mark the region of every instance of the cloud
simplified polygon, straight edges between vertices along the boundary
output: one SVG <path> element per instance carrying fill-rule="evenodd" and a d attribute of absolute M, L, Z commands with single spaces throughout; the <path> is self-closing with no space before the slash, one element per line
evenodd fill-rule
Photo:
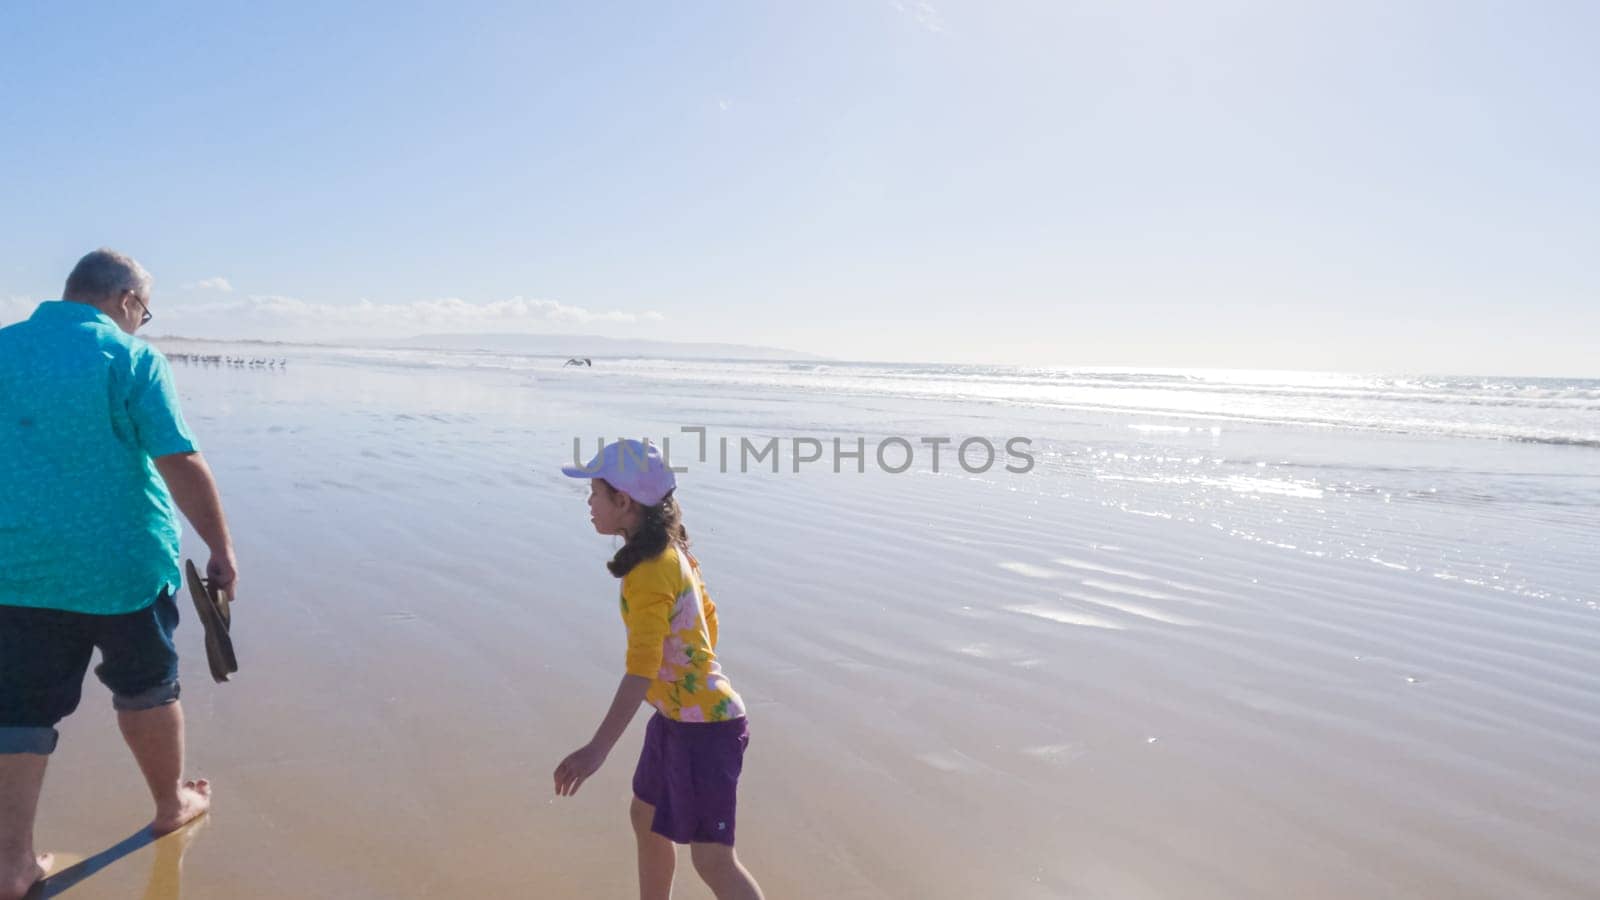
<path fill-rule="evenodd" d="M 228 279 L 224 277 L 219 276 L 217 277 L 207 278 L 195 283 L 185 285 L 186 288 L 215 290 L 230 294 L 234 289 Z"/>
<path fill-rule="evenodd" d="M 720 110 L 725 112 L 729 110 L 731 106 L 730 102 L 725 99 L 718 99 L 718 105 Z"/>
<path fill-rule="evenodd" d="M 930 32 L 939 33 L 946 31 L 947 27 L 942 16 L 937 9 L 927 2 L 909 2 L 909 0 L 890 0 L 891 5 L 900 13 L 914 17 L 918 24 Z"/>
<path fill-rule="evenodd" d="M 660 312 L 593 311 L 552 300 L 516 298 L 477 304 L 456 297 L 403 303 L 378 303 L 364 299 L 354 304 L 323 304 L 277 295 L 259 295 L 232 301 L 176 306 L 165 316 L 168 334 L 249 338 L 257 337 L 296 338 L 403 337 L 426 333 L 509 333 L 533 331 L 559 331 L 581 326 L 623 326 L 664 321 Z"/>
<path fill-rule="evenodd" d="M 0 299 L 0 326 L 12 324 L 27 319 L 38 306 L 39 301 L 28 297 L 12 295 Z"/>

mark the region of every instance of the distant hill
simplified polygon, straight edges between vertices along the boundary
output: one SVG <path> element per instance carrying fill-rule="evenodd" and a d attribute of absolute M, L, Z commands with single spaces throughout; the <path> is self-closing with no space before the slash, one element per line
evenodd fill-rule
<path fill-rule="evenodd" d="M 587 335 L 517 334 L 436 334 L 382 342 L 385 346 L 453 350 L 478 350 L 535 355 L 604 357 L 707 358 L 761 360 L 817 360 L 825 358 L 818 355 L 771 347 L 716 343 L 701 343 L 613 338 Z"/>

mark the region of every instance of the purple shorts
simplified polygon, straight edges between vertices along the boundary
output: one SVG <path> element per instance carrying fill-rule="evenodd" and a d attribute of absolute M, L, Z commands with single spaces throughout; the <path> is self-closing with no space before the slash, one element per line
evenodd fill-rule
<path fill-rule="evenodd" d="M 737 786 L 749 737 L 746 717 L 711 723 L 686 723 L 672 720 L 658 712 L 649 721 L 642 750 L 633 780 L 633 792 L 641 801 L 654 807 L 652 831 L 678 843 L 708 842 L 734 845 Z"/>

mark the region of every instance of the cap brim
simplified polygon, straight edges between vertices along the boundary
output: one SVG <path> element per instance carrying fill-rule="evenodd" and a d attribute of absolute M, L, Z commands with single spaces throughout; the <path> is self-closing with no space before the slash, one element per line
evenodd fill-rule
<path fill-rule="evenodd" d="M 587 469 L 576 466 L 563 466 L 561 470 L 564 475 L 575 478 L 590 479 L 599 477 L 599 469 Z"/>

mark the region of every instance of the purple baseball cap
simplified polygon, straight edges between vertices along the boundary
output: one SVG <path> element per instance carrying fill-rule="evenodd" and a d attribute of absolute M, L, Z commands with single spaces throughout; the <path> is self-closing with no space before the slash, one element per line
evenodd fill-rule
<path fill-rule="evenodd" d="M 674 474 L 666 464 L 657 448 L 649 442 L 625 439 L 608 444 L 584 466 L 564 466 L 561 471 L 567 476 L 586 479 L 601 478 L 613 487 L 646 506 L 656 506 L 676 487 Z"/>

